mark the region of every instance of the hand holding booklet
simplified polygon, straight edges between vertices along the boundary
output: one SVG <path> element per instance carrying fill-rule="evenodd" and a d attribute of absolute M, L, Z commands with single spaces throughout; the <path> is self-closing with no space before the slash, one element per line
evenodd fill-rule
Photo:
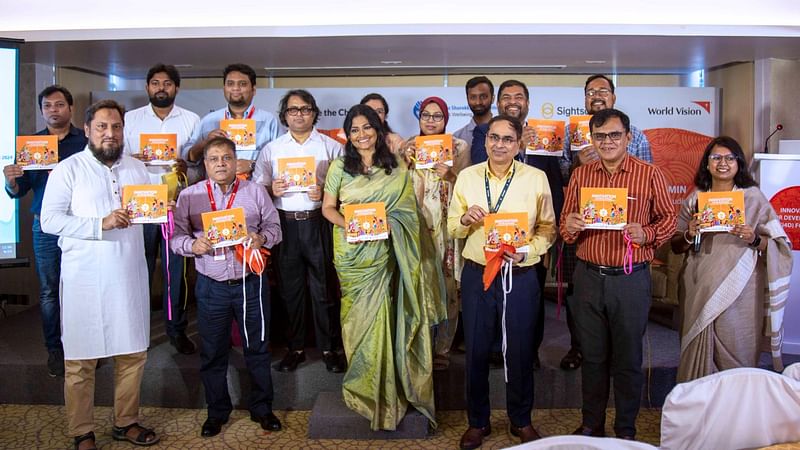
<path fill-rule="evenodd" d="M 741 225 L 745 224 L 744 191 L 728 191 L 726 192 L 698 192 L 698 208 L 699 226 L 700 232 L 726 232 L 731 230 L 737 225 Z"/>
<path fill-rule="evenodd" d="M 136 224 L 155 223 L 166 223 L 168 218 L 167 205 L 168 207 L 168 186 L 164 184 L 159 185 L 127 185 L 122 187 L 122 202 L 132 223 Z"/>
<path fill-rule="evenodd" d="M 416 155 L 415 156 L 416 160 L 415 169 L 421 169 L 432 168 L 438 163 L 442 163 L 452 167 L 453 163 L 453 139 L 451 134 L 440 134 L 438 135 L 417 136 L 415 139 Z"/>

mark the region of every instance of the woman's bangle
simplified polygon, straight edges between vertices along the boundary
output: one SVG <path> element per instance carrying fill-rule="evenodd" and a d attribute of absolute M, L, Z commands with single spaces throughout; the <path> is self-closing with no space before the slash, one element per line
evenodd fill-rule
<path fill-rule="evenodd" d="M 693 240 L 688 237 L 688 229 L 684 231 L 683 235 L 684 239 L 687 244 L 692 245 L 694 244 Z"/>

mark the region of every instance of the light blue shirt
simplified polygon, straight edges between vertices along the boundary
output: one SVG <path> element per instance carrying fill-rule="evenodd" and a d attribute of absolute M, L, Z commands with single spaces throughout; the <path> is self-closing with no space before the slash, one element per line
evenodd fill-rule
<path fill-rule="evenodd" d="M 627 153 L 646 162 L 652 164 L 653 160 L 650 145 L 648 139 L 641 130 L 631 125 L 630 127 L 631 139 L 627 147 Z M 570 147 L 570 131 L 569 124 L 566 124 L 565 131 L 565 148 L 562 156 L 559 160 L 560 166 L 564 180 L 569 180 L 569 170 L 573 161 L 573 153 Z"/>
<path fill-rule="evenodd" d="M 256 120 L 256 150 L 237 150 L 237 159 L 242 159 L 255 161 L 262 150 L 270 142 L 280 135 L 280 129 L 278 120 L 273 114 L 267 111 L 256 108 L 253 112 L 252 119 Z M 203 117 L 198 128 L 197 126 L 188 143 L 181 148 L 181 157 L 188 160 L 187 157 L 188 150 L 197 143 L 205 139 L 211 131 L 220 128 L 220 121 L 226 118 L 228 106 L 212 112 Z M 248 111 L 255 106 L 251 104 L 246 111 Z"/>

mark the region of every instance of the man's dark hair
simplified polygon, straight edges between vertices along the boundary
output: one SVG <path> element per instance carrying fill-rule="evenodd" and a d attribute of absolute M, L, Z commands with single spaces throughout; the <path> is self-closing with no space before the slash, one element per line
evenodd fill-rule
<path fill-rule="evenodd" d="M 384 109 L 384 114 L 385 118 L 383 124 L 383 128 L 386 133 L 392 133 L 393 131 L 388 122 L 389 106 L 385 98 L 381 94 L 377 93 L 371 93 L 364 96 L 358 104 L 364 105 L 368 102 L 372 100 L 376 100 L 380 101 L 383 105 Z"/>
<path fill-rule="evenodd" d="M 236 145 L 233 141 L 226 137 L 217 136 L 208 140 L 203 147 L 203 157 L 205 158 L 209 149 L 213 147 L 227 147 L 236 155 L 235 149 Z"/>
<path fill-rule="evenodd" d="M 253 68 L 248 65 L 241 63 L 229 64 L 231 65 L 226 66 L 223 72 L 223 83 L 227 80 L 227 76 L 232 72 L 239 72 L 246 75 L 250 80 L 252 86 L 255 87 L 256 85 L 256 73 Z"/>
<path fill-rule="evenodd" d="M 610 119 L 616 117 L 622 122 L 626 134 L 630 132 L 630 119 L 624 112 L 612 108 L 602 110 L 592 115 L 592 117 L 589 123 L 590 131 L 594 131 L 595 128 L 602 126 Z"/>
<path fill-rule="evenodd" d="M 499 98 L 504 90 L 514 86 L 518 86 L 522 88 L 525 94 L 526 100 L 529 100 L 529 92 L 527 86 L 523 83 L 517 80 L 511 79 L 512 80 L 507 80 L 502 83 L 498 89 L 497 96 Z"/>
<path fill-rule="evenodd" d="M 488 131 L 495 122 L 506 121 L 510 123 L 512 127 L 515 131 L 517 140 L 521 139 L 523 130 L 523 126 L 518 119 L 512 116 L 505 114 L 500 114 L 491 118 L 488 123 L 487 134 L 488 136 Z"/>
<path fill-rule="evenodd" d="M 73 106 L 74 101 L 72 95 L 67 88 L 56 84 L 57 85 L 52 85 L 45 88 L 39 93 L 38 98 L 38 103 L 40 108 L 40 112 L 42 112 L 42 104 L 45 97 L 48 97 L 57 92 L 62 93 L 70 107 Z"/>
<path fill-rule="evenodd" d="M 596 74 L 589 77 L 588 77 L 585 83 L 584 90 L 585 92 L 587 89 L 589 84 L 593 81 L 597 79 L 602 79 L 606 80 L 609 85 L 612 95 L 615 91 L 615 86 L 612 80 L 608 77 L 602 74 Z"/>
<path fill-rule="evenodd" d="M 745 154 L 739 143 L 734 138 L 727 136 L 720 136 L 711 140 L 706 147 L 700 161 L 698 170 L 694 182 L 695 186 L 702 191 L 707 191 L 711 190 L 712 180 L 711 174 L 708 168 L 709 160 L 709 156 L 714 147 L 718 146 L 727 148 L 736 158 L 737 168 L 737 172 L 734 178 L 734 182 L 735 186 L 742 189 L 758 185 L 749 172 Z"/>
<path fill-rule="evenodd" d="M 180 82 L 181 82 L 179 73 L 175 66 L 158 63 L 149 69 L 147 74 L 146 81 L 147 85 L 154 76 L 159 73 L 166 73 L 170 80 L 174 83 L 176 87 L 180 87 Z"/>
<path fill-rule="evenodd" d="M 494 94 L 494 86 L 490 79 L 484 76 L 477 76 L 470 79 L 466 82 L 465 89 L 468 96 L 469 90 L 475 87 L 480 84 L 487 84 L 493 96 Z"/>
<path fill-rule="evenodd" d="M 304 102 L 309 104 L 313 111 L 314 115 L 313 125 L 316 125 L 319 119 L 320 111 L 314 97 L 309 91 L 302 89 L 295 89 L 287 92 L 281 99 L 279 105 L 279 120 L 283 126 L 288 127 L 288 122 L 285 117 L 287 113 L 289 99 L 293 96 L 298 97 Z"/>
<path fill-rule="evenodd" d="M 86 111 L 85 116 L 85 124 L 88 125 L 92 122 L 97 111 L 104 109 L 112 109 L 117 110 L 124 125 L 125 108 L 122 105 L 115 101 L 110 99 L 104 99 L 106 100 L 101 100 L 89 106 Z"/>

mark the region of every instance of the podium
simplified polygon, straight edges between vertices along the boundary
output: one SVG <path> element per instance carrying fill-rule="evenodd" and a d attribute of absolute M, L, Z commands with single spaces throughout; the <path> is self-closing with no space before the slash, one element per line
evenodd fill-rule
<path fill-rule="evenodd" d="M 761 190 L 770 202 L 778 215 L 782 225 L 793 245 L 793 269 L 790 281 L 789 297 L 784 312 L 784 335 L 783 352 L 789 354 L 800 354 L 800 176 L 800 154 L 774 154 L 756 153 L 754 157 L 754 171 Z"/>

